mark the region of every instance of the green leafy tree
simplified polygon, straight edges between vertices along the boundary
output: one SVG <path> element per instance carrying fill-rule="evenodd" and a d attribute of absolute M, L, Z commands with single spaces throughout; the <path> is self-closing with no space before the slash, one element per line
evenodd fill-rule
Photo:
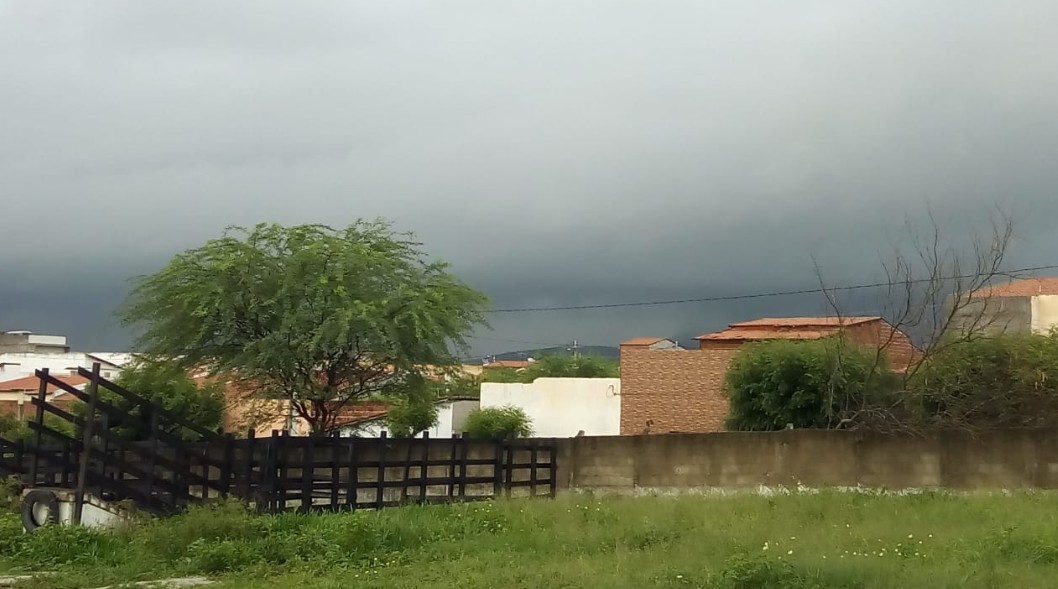
<path fill-rule="evenodd" d="M 405 438 L 414 437 L 437 424 L 438 416 L 436 383 L 425 379 L 413 378 L 406 393 L 398 398 L 388 409 L 385 421 L 390 434 L 396 437 Z"/>
<path fill-rule="evenodd" d="M 35 439 L 35 433 L 29 426 L 28 419 L 21 420 L 11 414 L 0 414 L 0 438 L 11 441 L 20 440 L 27 441 Z M 44 425 L 49 428 L 58 432 L 72 437 L 75 433 L 73 424 L 50 413 L 44 413 Z"/>
<path fill-rule="evenodd" d="M 791 424 L 797 428 L 829 428 L 841 426 L 856 412 L 890 406 L 897 381 L 884 364 L 880 366 L 875 353 L 835 337 L 810 341 L 772 341 L 748 344 L 735 357 L 726 374 L 724 388 L 731 402 L 727 425 L 732 430 L 766 431 L 783 429 Z"/>
<path fill-rule="evenodd" d="M 126 323 L 145 328 L 138 346 L 151 356 L 173 359 L 183 367 L 206 367 L 216 372 L 234 372 L 245 381 L 255 383 L 260 395 L 291 400 L 294 411 L 317 432 L 331 431 L 344 404 L 381 393 L 399 394 L 408 378 L 423 374 L 427 367 L 455 364 L 451 348 L 465 348 L 467 336 L 483 321 L 487 299 L 451 274 L 446 263 L 427 260 L 418 243 L 393 230 L 387 221 L 358 222 L 342 230 L 318 225 L 283 226 L 265 223 L 250 229 L 232 228 L 222 237 L 174 257 L 162 271 L 140 280 L 122 314 Z"/>
<path fill-rule="evenodd" d="M 497 368 L 487 368 L 483 370 L 481 377 L 481 382 L 502 383 L 519 383 L 526 382 L 522 373 L 512 368 L 506 367 L 499 367 Z"/>
<path fill-rule="evenodd" d="M 484 408 L 473 410 L 468 416 L 464 426 L 464 432 L 469 438 L 484 439 L 509 439 L 531 436 L 533 432 L 531 420 L 521 408 L 512 406 Z"/>
<path fill-rule="evenodd" d="M 163 408 L 174 414 L 182 421 L 213 431 L 219 431 L 223 422 L 225 403 L 222 384 L 214 381 L 198 382 L 176 363 L 140 357 L 132 364 L 125 368 L 115 380 L 116 384 L 140 396 L 158 400 Z M 125 411 L 131 417 L 119 422 L 109 421 L 106 426 L 128 440 L 145 440 L 150 438 L 151 432 L 150 415 L 141 405 L 131 403 L 124 397 L 100 387 L 100 399 Z M 177 425 L 170 420 L 161 419 L 159 425 L 163 431 L 191 440 L 198 439 L 199 434 Z M 79 402 L 71 409 L 74 414 L 83 417 L 86 408 L 84 403 Z"/>
<path fill-rule="evenodd" d="M 484 371 L 482 378 L 483 382 L 514 383 L 530 383 L 539 378 L 551 377 L 556 378 L 618 378 L 620 374 L 620 369 L 617 361 L 595 356 L 572 356 L 549 354 L 540 357 L 524 369 L 519 371 L 509 368 L 489 368 Z"/>
<path fill-rule="evenodd" d="M 1002 427 L 1058 427 L 1058 334 L 1052 332 L 1045 335 L 1001 335 L 954 341 L 939 348 L 911 381 L 909 402 L 913 405 L 915 420 L 918 426 L 968 429 Z"/>

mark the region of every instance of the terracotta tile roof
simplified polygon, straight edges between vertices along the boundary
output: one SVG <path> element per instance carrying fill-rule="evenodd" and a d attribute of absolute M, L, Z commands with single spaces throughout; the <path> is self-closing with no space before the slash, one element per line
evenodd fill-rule
<path fill-rule="evenodd" d="M 39 391 L 39 380 L 34 376 L 28 376 L 22 378 L 0 382 L 0 392 L 14 392 Z M 55 376 L 56 379 L 70 386 L 79 387 L 89 382 L 89 379 L 83 377 L 78 375 L 72 376 Z M 47 390 L 48 393 L 53 393 L 57 388 L 49 383 Z"/>
<path fill-rule="evenodd" d="M 532 363 L 525 360 L 499 360 L 484 365 L 484 368 L 512 368 L 517 369 L 526 368 Z"/>
<path fill-rule="evenodd" d="M 344 406 L 339 410 L 334 423 L 338 426 L 348 425 L 374 419 L 385 416 L 388 412 L 391 403 L 383 402 L 363 402 L 359 403 L 351 403 Z"/>
<path fill-rule="evenodd" d="M 620 344 L 622 346 L 650 346 L 662 341 L 666 338 L 650 337 L 638 337 L 640 338 L 635 338 L 625 341 Z"/>
<path fill-rule="evenodd" d="M 877 321 L 882 317 L 872 316 L 852 316 L 848 317 L 796 317 L 774 318 L 763 318 L 751 321 L 730 324 L 731 327 L 832 327 L 841 325 L 846 326 Z"/>
<path fill-rule="evenodd" d="M 1011 297 L 1028 297 L 1040 295 L 1058 295 L 1058 278 L 1052 277 L 1036 277 L 1012 281 L 1007 283 L 983 288 L 973 292 L 974 296 Z"/>
<path fill-rule="evenodd" d="M 834 334 L 842 327 L 881 321 L 880 317 L 791 317 L 787 318 L 766 318 L 733 324 L 728 328 L 720 331 L 699 336 L 694 339 L 713 341 L 739 341 L 781 339 L 806 340 L 823 338 Z"/>

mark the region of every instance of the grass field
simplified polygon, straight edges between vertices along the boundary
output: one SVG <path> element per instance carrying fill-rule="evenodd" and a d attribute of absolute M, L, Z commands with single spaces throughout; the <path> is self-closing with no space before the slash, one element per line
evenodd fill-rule
<path fill-rule="evenodd" d="M 612 498 L 569 496 L 553 501 L 517 501 L 393 509 L 381 512 L 255 517 L 233 505 L 197 510 L 177 518 L 142 523 L 122 532 L 100 533 L 71 528 L 51 528 L 23 537 L 13 516 L 0 517 L 0 571 L 46 570 L 61 573 L 25 584 L 37 588 L 84 588 L 182 575 L 205 574 L 218 580 L 216 587 L 245 589 L 383 587 L 390 589 L 427 587 L 482 588 L 638 588 L 642 587 L 791 588 L 938 588 L 991 587 L 1050 588 L 1058 585 L 1058 494 L 1047 493 L 960 496 L 948 494 L 878 495 L 833 492 L 776 496 Z"/>

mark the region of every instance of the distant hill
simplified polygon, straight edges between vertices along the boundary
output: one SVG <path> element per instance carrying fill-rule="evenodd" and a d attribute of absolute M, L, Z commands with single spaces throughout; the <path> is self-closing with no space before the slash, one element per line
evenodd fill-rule
<path fill-rule="evenodd" d="M 530 357 L 535 358 L 545 355 L 571 355 L 572 352 L 569 347 L 562 346 L 556 347 L 517 351 L 494 355 L 495 360 L 523 360 Z M 579 346 L 577 349 L 578 354 L 586 356 L 595 356 L 615 360 L 619 360 L 619 348 L 614 346 Z"/>

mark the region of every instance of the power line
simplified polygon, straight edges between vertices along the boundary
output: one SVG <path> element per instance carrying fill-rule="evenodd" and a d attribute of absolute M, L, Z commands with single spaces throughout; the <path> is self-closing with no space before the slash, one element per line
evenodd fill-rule
<path fill-rule="evenodd" d="M 488 312 L 493 313 L 519 313 L 601 309 L 671 305 L 693 303 L 742 300 L 786 296 L 824 293 L 828 291 L 845 291 L 885 287 L 894 284 L 889 282 L 874 283 L 828 288 L 818 288 L 734 295 L 681 299 L 582 305 L 493 309 Z M 1058 264 L 1026 268 L 1016 269 L 995 273 L 999 275 L 1012 275 L 1018 273 L 1058 269 Z M 974 278 L 980 275 L 966 275 L 941 278 L 919 279 L 908 281 L 900 281 L 899 284 L 915 283 L 922 283 L 940 280 L 954 280 Z"/>

